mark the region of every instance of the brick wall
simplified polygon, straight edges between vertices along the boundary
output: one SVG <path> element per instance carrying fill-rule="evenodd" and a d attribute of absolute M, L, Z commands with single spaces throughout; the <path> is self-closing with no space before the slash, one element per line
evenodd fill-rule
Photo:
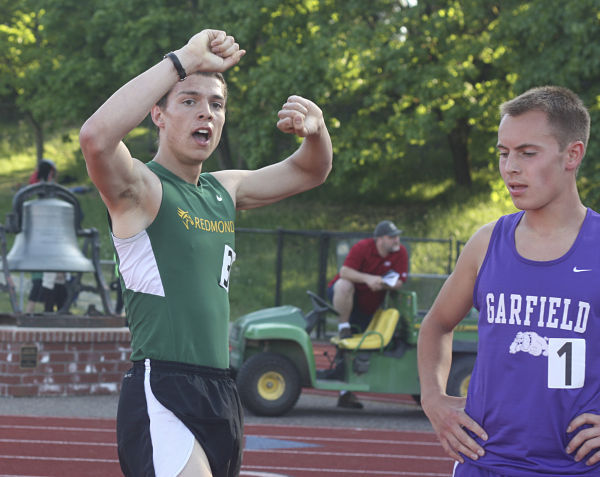
<path fill-rule="evenodd" d="M 94 394 L 110 394 L 119 393 L 123 374 L 131 365 L 129 360 L 130 350 L 130 336 L 128 328 L 26 328 L 14 326 L 0 326 L 0 397 L 89 395 Z"/>

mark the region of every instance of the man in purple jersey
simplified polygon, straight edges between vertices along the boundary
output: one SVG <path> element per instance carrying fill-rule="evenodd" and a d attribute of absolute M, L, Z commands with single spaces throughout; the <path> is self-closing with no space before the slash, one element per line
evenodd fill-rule
<path fill-rule="evenodd" d="M 590 124 L 589 115 L 581 100 L 566 88 L 548 86 L 533 89 L 502 105 L 498 134 L 499 170 L 514 204 L 521 212 L 502 217 L 478 230 L 466 244 L 453 272 L 444 285 L 421 326 L 418 345 L 418 356 L 422 406 L 448 455 L 456 460 L 454 476 L 461 477 L 600 475 L 600 352 L 598 346 L 600 313 L 600 254 L 598 250 L 600 215 L 582 205 L 576 185 L 576 175 L 586 150 Z M 478 355 L 466 398 L 448 396 L 445 391 L 452 358 L 452 331 L 473 305 L 480 311 Z"/>

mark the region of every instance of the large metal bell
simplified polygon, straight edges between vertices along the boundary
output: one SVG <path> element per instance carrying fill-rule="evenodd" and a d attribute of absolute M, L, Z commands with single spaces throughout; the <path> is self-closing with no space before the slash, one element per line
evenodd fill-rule
<path fill-rule="evenodd" d="M 10 271 L 91 272 L 95 271 L 94 264 L 82 252 L 78 244 L 75 226 L 76 222 L 75 209 L 71 203 L 55 198 L 42 198 L 22 203 L 21 231 L 15 236 L 14 244 L 7 256 L 8 266 Z"/>

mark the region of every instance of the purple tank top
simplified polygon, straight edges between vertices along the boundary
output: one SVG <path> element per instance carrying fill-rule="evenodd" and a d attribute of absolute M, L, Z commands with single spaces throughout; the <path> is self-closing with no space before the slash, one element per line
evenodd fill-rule
<path fill-rule="evenodd" d="M 575 432 L 567 433 L 566 428 L 573 417 L 586 412 L 600 415 L 600 215 L 588 208 L 583 225 L 571 249 L 559 259 L 541 262 L 529 260 L 520 256 L 515 248 L 514 232 L 524 212 L 501 217 L 493 230 L 488 249 L 474 288 L 474 303 L 479 312 L 479 331 L 478 354 L 468 393 L 466 412 L 486 430 L 490 440 L 481 442 L 487 453 L 474 464 L 502 474 L 514 476 L 600 476 L 600 463 L 588 468 L 583 461 L 578 463 L 564 450 Z"/>

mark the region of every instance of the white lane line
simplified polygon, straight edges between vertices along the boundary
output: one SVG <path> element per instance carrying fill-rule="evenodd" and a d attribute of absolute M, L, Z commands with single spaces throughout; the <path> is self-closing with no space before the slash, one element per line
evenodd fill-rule
<path fill-rule="evenodd" d="M 410 441 L 400 440 L 378 439 L 358 439 L 339 437 L 324 437 L 302 436 L 295 435 L 293 436 L 261 434 L 246 434 L 260 437 L 287 440 L 301 440 L 314 441 L 337 442 L 348 442 L 370 444 L 368 443 L 377 444 L 388 444 L 411 445 L 416 445 L 440 447 L 441 449 L 441 444 L 436 441 Z"/>
<path fill-rule="evenodd" d="M 114 442 L 92 442 L 60 440 L 36 439 L 26 439 L 4 438 L 0 438 L 0 443 L 40 444 L 51 445 L 65 445 L 94 446 L 116 447 L 118 445 Z M 294 450 L 282 448 L 276 449 L 269 448 L 267 449 L 247 449 L 246 447 L 245 452 L 281 452 L 307 454 L 319 454 L 344 455 L 348 454 L 344 453 L 323 452 L 303 450 Z M 344 441 L 344 439 L 337 440 L 335 439 L 309 438 L 296 438 L 298 441 L 307 440 L 317 441 L 322 440 Z M 349 455 L 359 455 L 396 456 L 399 454 L 392 454 L 370 453 L 360 454 L 350 453 Z M 389 442 L 389 444 L 402 444 L 413 445 L 416 443 L 407 443 Z M 357 440 L 347 439 L 345 441 L 353 443 L 362 442 Z M 293 439 L 292 435 L 287 439 Z M 426 442 L 421 445 L 429 445 Z"/>
<path fill-rule="evenodd" d="M 114 433 L 116 432 L 114 428 L 110 429 L 100 428 L 88 428 L 74 427 L 52 426 L 26 425 L 14 425 L 0 424 L 0 429 L 21 429 L 40 430 L 63 431 L 93 432 L 107 432 Z"/>
<path fill-rule="evenodd" d="M 0 473 L 0 477 L 46 477 L 48 476 L 35 475 L 37 476 L 29 475 L 25 475 L 21 474 L 17 475 L 1 474 Z"/>
<path fill-rule="evenodd" d="M 354 474 L 377 475 L 395 476 L 414 477 L 448 477 L 449 473 L 425 472 L 390 471 L 365 470 L 345 469 L 330 469 L 314 468 L 292 467 L 282 467 L 278 466 L 270 467 L 246 465 L 242 465 L 242 469 L 265 469 L 284 472 L 290 472 L 294 471 L 305 472 L 311 472 L 318 473 L 318 475 L 338 474 L 349 475 Z"/>
<path fill-rule="evenodd" d="M 346 443 L 367 444 L 390 445 L 405 445 L 414 446 L 441 447 L 440 443 L 434 442 L 404 441 L 380 440 L 342 438 L 334 438 L 314 437 L 304 436 L 306 437 L 293 436 L 271 435 L 246 434 L 245 438 L 250 436 L 268 439 L 283 440 L 288 440 L 296 442 L 308 441 L 315 442 L 333 442 Z M 21 440 L 5 438 L 0 438 L 0 442 L 26 442 L 26 440 Z M 70 441 L 58 441 L 48 440 L 44 442 L 72 442 Z"/>
<path fill-rule="evenodd" d="M 438 461 L 446 461 L 450 462 L 453 460 L 449 457 L 425 456 L 398 454 L 361 453 L 350 452 L 323 452 L 303 450 L 271 449 L 251 449 L 249 450 L 244 450 L 245 453 L 249 452 L 254 453 L 283 454 L 325 456 L 363 457 L 368 458 L 375 458 L 379 459 L 386 458 L 392 459 Z"/>
<path fill-rule="evenodd" d="M 36 456 L 24 456 L 4 455 L 0 455 L 0 459 L 13 460 L 18 460 L 51 461 L 84 462 L 107 463 L 117 463 L 120 462 L 116 459 L 110 459 L 88 458 L 66 457 L 58 457 Z"/>
<path fill-rule="evenodd" d="M 0 443 L 10 443 L 33 444 L 58 445 L 69 445 L 92 446 L 98 446 L 117 447 L 116 443 L 85 442 L 77 441 L 67 441 L 49 440 L 17 439 L 4 439 L 0 438 Z"/>

